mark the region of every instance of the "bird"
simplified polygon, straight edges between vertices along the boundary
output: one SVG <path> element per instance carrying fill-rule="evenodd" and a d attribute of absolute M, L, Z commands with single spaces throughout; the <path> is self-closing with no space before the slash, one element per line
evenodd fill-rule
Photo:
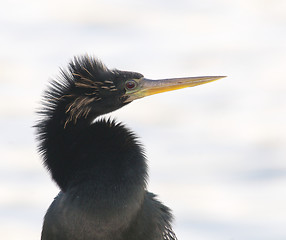
<path fill-rule="evenodd" d="M 75 56 L 70 62 L 65 70 L 61 68 L 59 78 L 50 80 L 43 95 L 36 125 L 36 135 L 38 142 L 38 151 L 42 159 L 43 163 L 60 190 L 49 207 L 44 217 L 41 235 L 41 240 L 177 240 L 176 236 L 172 228 L 173 217 L 170 209 L 158 200 L 157 196 L 147 190 L 147 183 L 148 175 L 145 149 L 135 133 L 116 120 L 101 116 L 121 108 L 138 99 L 159 93 L 208 83 L 219 79 L 224 76 L 212 76 L 175 78 L 156 80 L 147 79 L 140 73 L 107 68 L 98 58 L 89 55 Z"/>

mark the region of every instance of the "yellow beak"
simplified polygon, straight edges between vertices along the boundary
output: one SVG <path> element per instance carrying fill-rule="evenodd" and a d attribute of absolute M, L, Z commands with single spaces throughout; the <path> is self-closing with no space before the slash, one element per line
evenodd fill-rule
<path fill-rule="evenodd" d="M 226 77 L 224 76 L 203 76 L 201 77 L 195 77 L 175 78 L 171 79 L 153 80 L 143 78 L 135 80 L 137 83 L 137 87 L 132 91 L 126 92 L 126 95 L 130 97 L 125 102 L 129 102 L 137 99 L 156 94 L 164 92 L 171 91 L 184 88 L 191 87 L 208 83 Z"/>

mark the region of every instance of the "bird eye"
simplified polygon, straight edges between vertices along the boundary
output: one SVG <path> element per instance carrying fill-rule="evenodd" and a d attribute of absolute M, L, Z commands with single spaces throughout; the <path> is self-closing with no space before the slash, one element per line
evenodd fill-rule
<path fill-rule="evenodd" d="M 126 87 L 127 90 L 131 90 L 135 88 L 137 86 L 137 82 L 133 80 L 130 80 L 125 83 Z"/>

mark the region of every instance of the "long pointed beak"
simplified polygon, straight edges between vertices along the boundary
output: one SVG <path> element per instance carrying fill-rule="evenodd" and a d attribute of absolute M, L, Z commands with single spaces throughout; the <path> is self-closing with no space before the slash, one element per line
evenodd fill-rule
<path fill-rule="evenodd" d="M 176 90 L 189 87 L 192 87 L 208 83 L 226 77 L 224 76 L 203 76 L 199 77 L 194 77 L 176 78 L 168 79 L 156 80 L 152 80 L 144 78 L 137 80 L 137 84 L 138 84 L 137 88 L 132 91 L 126 93 L 126 95 L 130 97 L 127 100 L 128 102 L 133 100 L 152 95 L 164 92 Z"/>

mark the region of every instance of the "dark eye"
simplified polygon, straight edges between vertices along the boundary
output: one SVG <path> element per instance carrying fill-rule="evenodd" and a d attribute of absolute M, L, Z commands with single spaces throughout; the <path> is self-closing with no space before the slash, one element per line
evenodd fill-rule
<path fill-rule="evenodd" d="M 126 89 L 130 90 L 134 89 L 137 85 L 137 84 L 134 80 L 130 80 L 125 83 L 126 87 Z"/>

